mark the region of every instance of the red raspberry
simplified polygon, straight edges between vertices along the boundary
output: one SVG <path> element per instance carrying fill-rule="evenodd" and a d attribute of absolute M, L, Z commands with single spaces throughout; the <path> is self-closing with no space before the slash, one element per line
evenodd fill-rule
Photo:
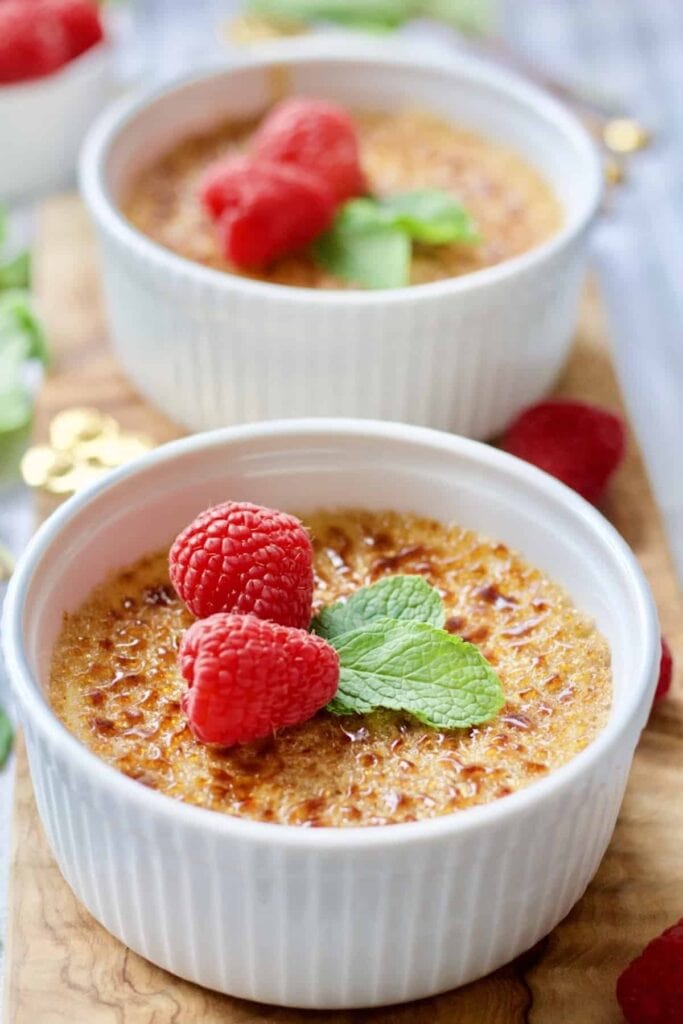
<path fill-rule="evenodd" d="M 328 227 L 334 215 L 334 204 L 330 190 L 323 182 L 301 169 L 265 162 L 254 162 L 245 157 L 233 157 L 215 164 L 207 170 L 201 186 L 201 200 L 210 215 L 218 219 L 218 229 L 225 258 L 237 266 L 249 269 L 261 267 L 310 243 Z"/>
<path fill-rule="evenodd" d="M 36 0 L 35 7 L 44 13 L 45 18 L 51 16 L 57 19 L 65 30 L 69 41 L 69 59 L 73 59 L 92 47 L 102 40 L 104 34 L 98 5 L 91 0 Z"/>
<path fill-rule="evenodd" d="M 267 116 L 254 136 L 252 144 L 255 158 L 294 165 L 313 173 L 327 183 L 338 203 L 367 192 L 367 185 L 361 168 L 357 135 L 352 119 L 344 108 L 323 100 L 296 98 L 282 101 Z"/>
<path fill-rule="evenodd" d="M 171 579 L 178 593 L 193 613 L 201 619 L 218 612 L 248 613 L 288 626 L 306 628 L 310 623 L 313 591 L 313 553 L 309 536 L 299 520 L 288 514 L 244 502 L 228 502 L 209 509 L 199 515 L 176 539 L 171 548 L 169 558 Z"/>
<path fill-rule="evenodd" d="M 70 47 L 68 37 L 63 25 L 53 16 L 39 17 L 35 6 L 22 0 L 4 0 L 0 5 L 0 84 L 8 84 L 42 77 L 53 73 L 70 59 Z"/>
<path fill-rule="evenodd" d="M 180 650 L 181 671 L 190 688 L 183 697 L 182 704 L 194 735 L 202 742 L 228 746 L 261 738 L 280 728 L 308 720 L 332 698 L 338 688 L 339 664 L 337 653 L 325 640 L 302 630 L 289 628 L 248 615 L 220 613 L 194 623 L 184 635 Z"/>
<path fill-rule="evenodd" d="M 659 677 L 654 697 L 654 703 L 658 702 L 666 696 L 671 686 L 673 673 L 673 660 L 672 653 L 666 640 L 663 636 L 661 639 L 661 653 Z"/>
<path fill-rule="evenodd" d="M 625 428 L 622 419 L 614 413 L 579 401 L 569 400 L 548 400 L 526 409 L 508 429 L 503 438 L 503 447 L 509 452 L 539 467 L 567 484 L 589 501 L 596 503 L 600 500 L 612 475 L 623 458 L 625 447 Z"/>
<path fill-rule="evenodd" d="M 678 923 L 650 942 L 639 956 L 629 964 L 617 981 L 616 996 L 628 1024 L 680 1024 L 683 1020 L 683 918 Z"/>

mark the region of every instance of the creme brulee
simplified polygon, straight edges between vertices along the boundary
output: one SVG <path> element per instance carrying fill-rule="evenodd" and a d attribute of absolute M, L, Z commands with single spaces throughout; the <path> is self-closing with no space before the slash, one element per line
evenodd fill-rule
<path fill-rule="evenodd" d="M 559 230 L 563 219 L 560 203 L 543 177 L 518 154 L 432 114 L 413 109 L 390 113 L 355 113 L 361 160 L 371 192 L 381 196 L 431 187 L 451 193 L 473 217 L 482 239 L 478 244 L 414 245 L 411 269 L 411 284 L 426 283 L 463 275 L 513 258 L 543 243 Z M 346 288 L 354 286 L 325 271 L 305 251 L 281 259 L 262 273 L 247 275 L 222 257 L 213 225 L 198 200 L 199 182 L 208 165 L 218 158 L 245 150 L 259 120 L 253 120 L 226 123 L 210 132 L 189 137 L 139 174 L 123 203 L 123 211 L 133 225 L 156 242 L 189 259 L 217 269 L 283 285 L 316 288 Z"/>
<path fill-rule="evenodd" d="M 450 732 L 430 728 L 405 714 L 381 711 L 365 716 L 337 717 L 324 711 L 265 740 L 227 749 L 214 749 L 195 740 L 179 705 L 185 685 L 175 662 L 180 638 L 193 619 L 168 582 L 167 550 L 149 555 L 104 581 L 75 613 L 66 616 L 53 656 L 50 698 L 55 711 L 69 729 L 98 756 L 132 778 L 171 797 L 220 812 L 270 822 L 314 826 L 383 825 L 436 817 L 504 797 L 546 775 L 582 751 L 606 724 L 611 701 L 610 657 L 606 641 L 557 584 L 503 545 L 461 528 L 407 515 L 343 510 L 303 517 L 315 543 L 316 609 L 382 577 L 398 573 L 422 575 L 442 593 L 447 613 L 446 628 L 478 645 L 501 679 L 507 701 L 500 714 L 484 726 Z"/>

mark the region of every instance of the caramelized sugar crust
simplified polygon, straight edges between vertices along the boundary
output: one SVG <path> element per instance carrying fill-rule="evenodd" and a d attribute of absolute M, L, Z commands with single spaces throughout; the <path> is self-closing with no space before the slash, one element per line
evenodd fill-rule
<path fill-rule="evenodd" d="M 338 718 L 323 711 L 311 720 L 258 742 L 226 750 L 212 749 L 195 741 L 180 709 L 179 697 L 185 685 L 175 665 L 180 636 L 193 620 L 169 584 L 166 551 L 147 556 L 102 584 L 76 613 L 66 616 L 52 659 L 51 704 L 66 726 L 100 757 L 134 779 L 169 796 L 218 811 L 264 821 L 310 826 L 384 825 L 434 817 L 507 796 L 569 760 L 591 742 L 607 721 L 611 698 L 610 657 L 605 640 L 553 582 L 506 547 L 455 526 L 445 526 L 426 518 L 352 510 L 319 513 L 305 520 L 314 540 L 318 608 L 388 574 L 420 574 L 441 591 L 447 608 L 447 628 L 480 646 L 499 674 L 508 700 L 500 715 L 487 726 L 452 732 L 433 730 L 404 715 L 387 712 Z"/>
<path fill-rule="evenodd" d="M 407 110 L 395 113 L 356 113 L 362 163 L 372 192 L 382 196 L 429 186 L 452 192 L 477 221 L 483 241 L 478 245 L 414 246 L 411 284 L 425 283 L 457 276 L 490 266 L 527 251 L 557 233 L 562 221 L 560 204 L 543 178 L 517 154 L 423 111 Z M 243 274 L 221 257 L 212 223 L 197 200 L 199 181 L 206 167 L 217 158 L 243 151 L 259 120 L 226 123 L 210 133 L 187 139 L 140 174 L 122 208 L 133 225 L 158 243 L 190 259 L 217 269 Z M 245 275 L 284 285 L 319 288 L 344 288 L 350 285 L 330 275 L 303 253 L 277 261 L 266 273 Z"/>

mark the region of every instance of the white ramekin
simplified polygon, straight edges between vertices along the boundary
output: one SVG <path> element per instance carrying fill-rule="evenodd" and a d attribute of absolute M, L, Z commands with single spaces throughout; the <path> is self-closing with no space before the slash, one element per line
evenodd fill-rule
<path fill-rule="evenodd" d="M 601 195 L 601 170 L 592 142 L 575 117 L 542 92 L 509 73 L 462 55 L 449 67 L 381 47 L 376 54 L 315 55 L 321 43 L 319 42 L 245 58 L 239 64 L 194 74 L 191 78 L 118 104 L 99 120 L 83 150 L 80 185 L 99 235 L 111 337 L 126 370 L 141 391 L 175 420 L 193 431 L 272 417 L 343 415 L 397 420 L 452 430 L 474 437 L 493 437 L 525 405 L 538 399 L 550 385 L 563 362 L 574 326 L 588 231 Z M 564 206 L 565 226 L 546 243 L 517 258 L 458 279 L 387 291 L 317 291 L 248 280 L 204 267 L 167 251 L 134 229 L 119 212 L 118 202 L 139 170 L 174 143 L 222 119 L 262 113 L 282 81 L 285 68 L 290 92 L 328 97 L 352 107 L 386 109 L 409 106 L 428 108 L 524 154 L 550 181 Z"/>
<path fill-rule="evenodd" d="M 0 86 L 0 137 L 3 141 L 0 159 L 0 200 L 25 200 L 47 192 L 61 190 L 74 182 L 79 148 L 94 119 L 112 96 L 112 53 L 108 43 L 100 43 L 49 76 L 32 81 Z"/>
<path fill-rule="evenodd" d="M 227 993 L 269 1003 L 315 1008 L 378 1005 L 422 997 L 466 983 L 513 958 L 551 930 L 584 892 L 611 838 L 636 743 L 651 706 L 659 656 L 659 631 L 651 595 L 635 558 L 612 526 L 588 504 L 549 476 L 506 454 L 476 442 L 406 425 L 344 420 L 311 420 L 250 425 L 189 438 L 158 449 L 69 500 L 39 531 L 12 577 L 3 623 L 5 652 L 26 739 L 39 812 L 59 866 L 78 897 L 104 926 L 139 954 L 183 977 Z M 166 543 L 202 508 L 230 497 L 300 511 L 345 504 L 408 510 L 462 523 L 509 543 L 567 587 L 579 607 L 594 617 L 612 649 L 614 704 L 607 727 L 585 751 L 551 775 L 506 799 L 431 821 L 374 828 L 309 829 L 254 822 L 185 805 L 139 785 L 99 760 L 64 729 L 45 701 L 51 651 L 64 612 L 75 608 L 106 572 Z"/>

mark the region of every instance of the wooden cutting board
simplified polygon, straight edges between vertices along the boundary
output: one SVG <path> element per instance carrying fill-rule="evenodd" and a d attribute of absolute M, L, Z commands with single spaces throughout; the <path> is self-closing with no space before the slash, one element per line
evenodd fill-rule
<path fill-rule="evenodd" d="M 622 1019 L 612 995 L 617 974 L 646 941 L 683 914 L 683 801 L 680 796 L 683 767 L 683 688 L 679 672 L 672 696 L 655 712 L 641 740 L 615 837 L 597 876 L 582 901 L 552 933 L 527 954 L 491 976 L 455 992 L 418 1003 L 381 1010 L 325 1013 L 283 1010 L 227 998 L 188 984 L 147 963 L 105 932 L 71 894 L 51 856 L 36 814 L 24 751 L 19 748 L 7 954 L 6 1003 L 8 1024 L 246 1024 L 362 1024 L 616 1024 Z M 65 406 L 88 403 L 112 413 L 127 427 L 145 431 L 161 442 L 179 433 L 170 422 L 147 406 L 122 375 L 107 347 L 92 239 L 79 201 L 66 196 L 49 202 L 42 212 L 36 259 L 36 287 L 56 352 L 54 369 L 42 393 L 37 418 L 37 436 L 44 440 L 50 416 Z M 665 632 L 683 665 L 683 622 L 680 599 L 661 524 L 634 439 L 604 510 L 636 551 L 655 591 Z M 559 391 L 619 408 L 621 401 L 612 368 L 599 301 L 594 289 L 589 289 L 583 306 L 580 331 Z M 44 516 L 49 506 L 40 499 L 39 513 Z"/>

